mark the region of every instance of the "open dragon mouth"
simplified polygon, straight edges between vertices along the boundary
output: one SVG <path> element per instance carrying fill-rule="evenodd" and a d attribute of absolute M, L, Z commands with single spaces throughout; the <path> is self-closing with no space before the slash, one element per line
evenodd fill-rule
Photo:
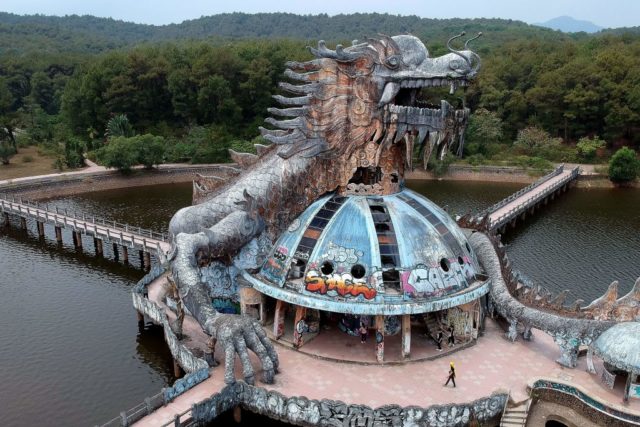
<path fill-rule="evenodd" d="M 462 133 L 469 115 L 469 110 L 462 105 L 456 108 L 443 98 L 439 105 L 425 101 L 431 90 L 436 89 L 435 95 L 443 95 L 441 88 L 450 87 L 449 94 L 453 95 L 459 87 L 468 86 L 466 79 L 431 78 L 429 79 L 405 79 L 399 82 L 387 82 L 380 100 L 379 105 L 383 106 L 386 124 L 395 127 L 394 143 L 404 140 L 407 145 L 407 160 L 410 165 L 414 155 L 413 150 L 415 146 L 419 148 L 419 156 L 426 162 L 432 154 L 442 159 L 447 149 L 456 145 L 461 149 Z"/>

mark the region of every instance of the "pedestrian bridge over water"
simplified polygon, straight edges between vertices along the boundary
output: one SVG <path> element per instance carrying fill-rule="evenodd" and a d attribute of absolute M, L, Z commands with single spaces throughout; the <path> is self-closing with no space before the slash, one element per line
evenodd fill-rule
<path fill-rule="evenodd" d="M 545 205 L 557 195 L 566 191 L 571 183 L 579 177 L 579 167 L 569 168 L 560 165 L 552 172 L 533 183 L 477 214 L 464 216 L 460 220 L 462 226 L 469 223 L 486 221 L 487 227 L 490 231 L 496 231 L 503 235 L 507 230 L 508 226 L 515 227 L 518 219 L 524 220 L 528 214 L 532 215 L 540 205 Z"/>
<path fill-rule="evenodd" d="M 39 237 L 44 237 L 44 224 L 53 225 L 57 241 L 62 244 L 62 228 L 71 229 L 73 242 L 76 249 L 82 249 L 83 243 L 82 235 L 93 236 L 96 255 L 101 256 L 103 252 L 103 240 L 113 244 L 113 251 L 116 258 L 120 257 L 118 246 L 122 247 L 122 257 L 124 262 L 128 262 L 128 249 L 139 250 L 141 265 L 148 270 L 151 262 L 150 255 L 152 253 L 161 259 L 165 258 L 170 249 L 168 233 L 161 233 L 93 216 L 52 208 L 47 205 L 9 196 L 0 196 L 0 210 L 3 214 L 5 221 L 9 221 L 9 216 L 14 215 L 20 218 L 22 229 L 27 227 L 26 219 L 33 219 L 36 223 Z"/>

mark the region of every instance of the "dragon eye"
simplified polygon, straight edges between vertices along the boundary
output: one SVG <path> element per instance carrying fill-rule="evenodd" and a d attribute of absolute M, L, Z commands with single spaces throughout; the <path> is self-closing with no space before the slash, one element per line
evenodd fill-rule
<path fill-rule="evenodd" d="M 394 69 L 398 67 L 400 64 L 400 62 L 397 56 L 389 56 L 385 61 L 385 65 L 390 68 Z"/>

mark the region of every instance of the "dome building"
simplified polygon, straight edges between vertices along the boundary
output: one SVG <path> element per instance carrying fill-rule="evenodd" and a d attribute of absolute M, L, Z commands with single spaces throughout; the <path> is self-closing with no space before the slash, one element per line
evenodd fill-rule
<path fill-rule="evenodd" d="M 245 271 L 241 274 L 249 286 L 240 290 L 242 309 L 258 304 L 261 323 L 271 326 L 272 338 L 290 340 L 295 347 L 301 347 L 323 331 L 323 323 L 336 323 L 344 332 L 355 335 L 362 325 L 375 331 L 377 361 L 384 362 L 384 336 L 402 333 L 402 359 L 410 356 L 412 327 L 435 338 L 438 331 L 453 327 L 455 336 L 467 340 L 476 339 L 482 313 L 481 298 L 489 292 L 489 280 L 480 275 L 478 262 L 463 232 L 447 213 L 425 197 L 407 189 L 395 193 L 386 195 L 329 194 L 317 200 L 292 222 L 287 230 L 280 236 L 259 272 L 252 274 Z"/>

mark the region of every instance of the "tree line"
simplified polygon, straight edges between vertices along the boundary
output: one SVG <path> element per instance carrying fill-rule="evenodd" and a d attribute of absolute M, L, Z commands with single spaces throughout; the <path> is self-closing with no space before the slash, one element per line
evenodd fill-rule
<path fill-rule="evenodd" d="M 476 82 L 466 90 L 466 102 L 475 112 L 470 129 L 468 155 L 490 156 L 502 150 L 499 145 L 513 143 L 524 128 L 535 128 L 547 133 L 552 144 L 539 144 L 547 148 L 562 140 L 561 148 L 582 141 L 585 157 L 590 156 L 604 144 L 609 148 L 627 145 L 637 149 L 640 142 L 640 35 L 635 33 L 588 35 L 569 35 L 505 20 L 425 20 L 420 18 L 370 14 L 330 17 L 275 14 L 258 26 L 255 15 L 227 14 L 165 27 L 140 26 L 117 21 L 113 28 L 97 17 L 68 17 L 82 31 L 84 19 L 94 26 L 101 25 L 94 38 L 85 39 L 89 50 L 76 49 L 80 41 L 72 38 L 65 52 L 30 45 L 29 39 L 11 49 L 0 50 L 0 138 L 5 146 L 17 144 L 16 138 L 51 146 L 71 167 L 77 162 L 79 150 L 93 152 L 105 145 L 108 121 L 123 114 L 136 135 L 162 136 L 166 148 L 164 155 L 166 161 L 226 161 L 226 147 L 250 148 L 269 106 L 273 105 L 271 95 L 278 93 L 277 82 L 283 79 L 284 61 L 310 59 L 306 40 L 257 38 L 238 40 L 225 39 L 157 41 L 153 31 L 187 28 L 214 18 L 229 28 L 245 28 L 245 33 L 253 35 L 262 28 L 272 28 L 267 34 L 304 31 L 294 23 L 327 22 L 328 28 L 314 32 L 335 30 L 334 40 L 347 35 L 349 22 L 353 34 L 371 30 L 376 20 L 392 34 L 413 30 L 417 35 L 426 21 L 435 24 L 425 42 L 433 56 L 447 52 L 443 39 L 463 28 L 470 34 L 481 28 L 486 34 L 473 45 L 482 57 L 483 67 Z M 527 155 L 567 161 L 556 153 L 524 144 L 521 151 Z M 45 28 L 50 18 L 64 23 L 66 18 L 32 17 L 29 24 Z M 0 26 L 22 25 L 17 17 L 8 23 L 6 14 L 0 14 Z M 117 48 L 91 45 L 95 39 L 108 40 Z M 153 41 L 131 47 L 126 44 L 145 37 Z M 123 30 L 118 39 L 108 39 L 109 31 Z M 68 28 L 61 24 L 57 31 L 64 33 Z"/>

